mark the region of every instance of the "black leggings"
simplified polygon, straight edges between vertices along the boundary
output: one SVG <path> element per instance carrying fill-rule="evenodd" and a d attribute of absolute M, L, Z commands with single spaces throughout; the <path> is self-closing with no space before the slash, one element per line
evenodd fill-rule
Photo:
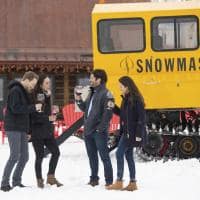
<path fill-rule="evenodd" d="M 54 138 L 51 138 L 47 139 L 41 139 L 33 140 L 32 142 L 34 150 L 36 155 L 35 166 L 35 170 L 37 179 L 41 179 L 42 177 L 42 163 L 44 156 L 44 147 L 46 146 L 52 155 L 49 164 L 49 169 L 48 174 L 55 174 L 55 171 L 57 164 L 60 153 L 58 146 L 55 139 Z"/>

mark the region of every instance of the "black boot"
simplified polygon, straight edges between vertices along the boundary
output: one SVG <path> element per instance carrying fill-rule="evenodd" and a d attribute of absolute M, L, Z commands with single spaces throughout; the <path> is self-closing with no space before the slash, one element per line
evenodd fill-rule
<path fill-rule="evenodd" d="M 88 185 L 90 185 L 94 187 L 95 186 L 99 185 L 99 181 L 97 180 L 90 180 L 88 183 Z"/>
<path fill-rule="evenodd" d="M 0 189 L 5 192 L 7 192 L 11 190 L 13 188 L 9 185 L 5 185 L 7 186 L 1 186 L 1 188 Z"/>

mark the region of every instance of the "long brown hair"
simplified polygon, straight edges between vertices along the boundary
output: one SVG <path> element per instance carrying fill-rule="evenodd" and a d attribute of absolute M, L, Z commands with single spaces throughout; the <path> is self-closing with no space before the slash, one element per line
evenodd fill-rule
<path fill-rule="evenodd" d="M 42 90 L 42 85 L 45 79 L 50 77 L 46 74 L 43 73 L 39 75 L 39 78 L 36 86 L 35 89 L 36 92 L 41 92 Z"/>
<path fill-rule="evenodd" d="M 39 75 L 39 78 L 36 86 L 33 93 L 32 98 L 34 99 L 32 99 L 36 104 L 37 102 L 37 94 L 39 93 L 43 93 L 42 87 L 41 87 L 43 83 L 46 78 L 48 78 L 50 77 L 46 74 L 43 73 Z"/>
<path fill-rule="evenodd" d="M 138 88 L 135 83 L 131 78 L 127 76 L 124 76 L 119 78 L 119 82 L 124 86 L 127 87 L 130 95 L 130 99 L 132 106 L 136 100 L 139 100 L 143 105 L 145 108 L 145 104 L 144 99 Z"/>

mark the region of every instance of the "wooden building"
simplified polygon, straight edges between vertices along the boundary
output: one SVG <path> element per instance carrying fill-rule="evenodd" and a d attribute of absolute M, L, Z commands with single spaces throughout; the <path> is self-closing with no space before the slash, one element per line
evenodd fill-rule
<path fill-rule="evenodd" d="M 141 2 L 141 0 L 94 0 L 92 1 L 84 0 L 20 0 L 0 0 L 0 28 L 1 26 L 0 35 L 0 109 L 2 113 L 2 108 L 5 104 L 7 92 L 7 84 L 11 79 L 18 78 L 27 70 L 32 70 L 36 72 L 44 72 L 49 74 L 52 79 L 53 85 L 53 103 L 61 106 L 70 102 L 73 100 L 73 88 L 80 80 L 84 80 L 88 73 L 93 68 L 92 59 L 91 28 L 91 12 L 95 3 Z M 0 117 L 2 119 L 2 114 L 1 112 Z"/>

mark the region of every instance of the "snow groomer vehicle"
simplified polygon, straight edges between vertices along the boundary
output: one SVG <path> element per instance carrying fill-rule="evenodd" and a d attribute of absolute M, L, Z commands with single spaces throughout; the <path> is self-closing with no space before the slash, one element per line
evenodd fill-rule
<path fill-rule="evenodd" d="M 142 154 L 155 159 L 163 158 L 165 160 L 171 159 L 200 158 L 200 131 L 199 127 L 200 121 L 200 33 L 199 25 L 200 1 L 189 1 L 187 2 L 140 3 L 110 4 L 97 4 L 94 8 L 92 14 L 93 59 L 95 67 L 101 68 L 106 70 L 109 78 L 108 83 L 108 87 L 113 93 L 116 99 L 116 104 L 120 106 L 120 96 L 118 86 L 118 79 L 125 74 L 133 78 L 145 99 L 147 116 L 147 122 L 148 140 L 147 144 L 141 151 Z"/>

